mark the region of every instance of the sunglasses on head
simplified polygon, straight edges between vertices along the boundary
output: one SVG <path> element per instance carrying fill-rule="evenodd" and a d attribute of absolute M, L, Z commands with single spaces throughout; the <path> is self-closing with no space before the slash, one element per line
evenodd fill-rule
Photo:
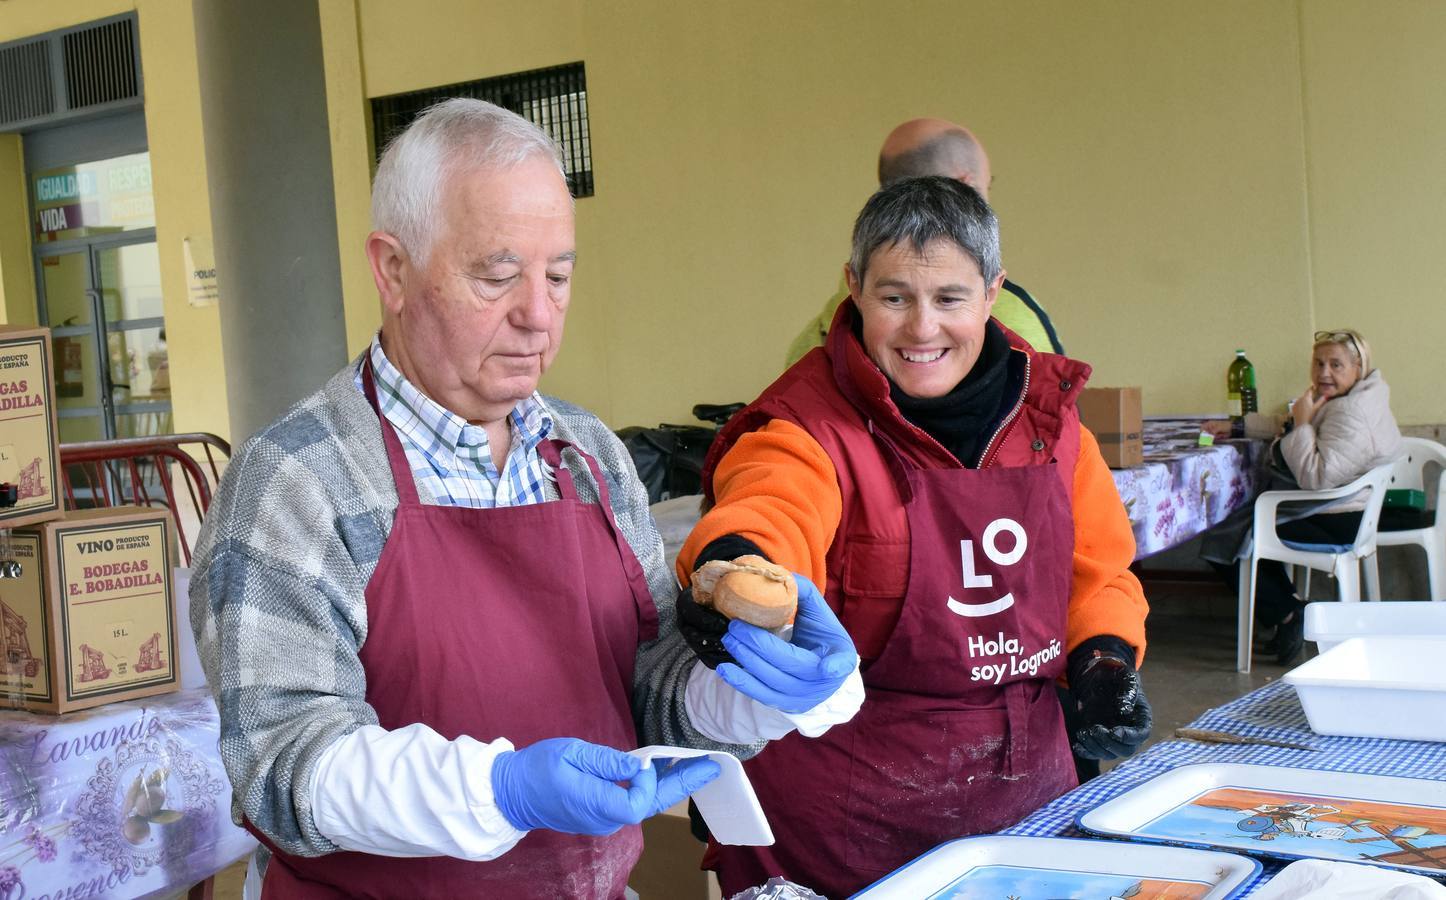
<path fill-rule="evenodd" d="M 1357 361 L 1361 360 L 1361 353 L 1354 335 L 1348 332 L 1340 331 L 1317 331 L 1314 336 L 1314 341 L 1318 344 L 1324 342 L 1342 343 L 1347 341 Z"/>

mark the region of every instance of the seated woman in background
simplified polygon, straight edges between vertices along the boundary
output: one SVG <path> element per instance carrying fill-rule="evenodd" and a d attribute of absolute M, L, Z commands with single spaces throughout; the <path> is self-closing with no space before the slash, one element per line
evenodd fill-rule
<path fill-rule="evenodd" d="M 1285 431 L 1271 449 L 1276 469 L 1288 468 L 1302 490 L 1323 490 L 1341 486 L 1394 459 L 1402 450 L 1401 435 L 1389 405 L 1389 388 L 1379 370 L 1372 367 L 1369 344 L 1357 331 L 1347 329 L 1316 332 L 1311 364 L 1311 384 L 1294 403 Z M 1263 559 L 1259 564 L 1257 588 L 1257 618 L 1260 624 L 1279 626 L 1270 647 L 1282 665 L 1290 663 L 1303 647 L 1303 601 L 1296 593 L 1283 563 Z M 1278 525 L 1277 532 L 1284 540 L 1320 544 L 1349 544 L 1355 540 L 1365 503 L 1364 498 L 1352 498 L 1329 507 L 1328 511 Z"/>

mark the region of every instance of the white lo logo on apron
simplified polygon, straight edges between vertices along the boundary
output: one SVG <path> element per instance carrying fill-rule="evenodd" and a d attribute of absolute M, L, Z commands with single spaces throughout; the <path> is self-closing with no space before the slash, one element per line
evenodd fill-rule
<path fill-rule="evenodd" d="M 984 532 L 982 541 L 984 553 L 991 562 L 1002 567 L 1016 565 L 1024 555 L 1028 542 L 1026 532 L 1018 522 L 1008 518 L 1000 518 L 991 522 Z M 1013 593 L 1007 593 L 998 599 L 983 603 L 962 603 L 949 596 L 947 603 L 949 609 L 960 616 L 971 617 L 984 617 L 999 613 L 1011 607 L 1014 603 Z M 992 575 L 976 573 L 974 541 L 960 540 L 963 581 L 965 589 L 993 587 Z M 1014 547 L 1007 552 L 1001 552 L 996 544 L 999 533 L 1006 531 L 1014 535 Z"/>

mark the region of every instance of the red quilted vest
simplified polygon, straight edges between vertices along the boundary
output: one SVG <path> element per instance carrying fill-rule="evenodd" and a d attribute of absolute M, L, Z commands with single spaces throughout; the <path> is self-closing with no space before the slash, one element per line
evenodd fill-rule
<path fill-rule="evenodd" d="M 962 467 L 935 439 L 903 419 L 890 399 L 888 383 L 854 334 L 855 308 L 851 300 L 840 305 L 824 347 L 813 350 L 776 380 L 758 399 L 730 420 L 710 449 L 703 468 L 703 483 L 709 505 L 713 502 L 713 474 L 719 461 L 740 436 L 780 418 L 800 425 L 823 447 L 834 465 L 842 497 L 842 521 L 826 556 L 825 596 L 868 660 L 882 647 L 897 620 L 909 578 L 909 528 L 906 514 L 888 458 L 870 432 L 879 431 L 891 438 L 916 465 L 928 468 Z M 1013 351 L 1028 354 L 1024 392 L 981 457 L 981 466 L 1056 465 L 1067 492 L 1072 495 L 1075 464 L 1080 450 L 1080 424 L 1074 401 L 1091 372 L 1089 365 L 1062 356 L 1034 351 L 1021 339 L 1004 328 Z"/>

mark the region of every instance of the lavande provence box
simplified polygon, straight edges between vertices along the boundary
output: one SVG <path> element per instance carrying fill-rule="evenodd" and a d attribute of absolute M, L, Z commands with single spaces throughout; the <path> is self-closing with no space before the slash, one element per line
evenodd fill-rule
<path fill-rule="evenodd" d="M 167 510 L 133 507 L 72 511 L 63 519 L 17 529 L 12 536 L 14 556 L 23 565 L 20 578 L 0 579 L 0 606 L 5 646 L 4 678 L 0 682 L 0 704 L 57 713 L 178 690 L 172 578 L 175 536 L 173 520 Z"/>
<path fill-rule="evenodd" d="M 16 506 L 0 508 L 0 528 L 9 528 L 61 517 L 62 512 L 61 493 L 57 483 L 58 432 L 56 424 L 54 378 L 50 330 L 45 328 L 23 328 L 0 325 L 0 481 L 16 485 L 18 498 Z"/>

